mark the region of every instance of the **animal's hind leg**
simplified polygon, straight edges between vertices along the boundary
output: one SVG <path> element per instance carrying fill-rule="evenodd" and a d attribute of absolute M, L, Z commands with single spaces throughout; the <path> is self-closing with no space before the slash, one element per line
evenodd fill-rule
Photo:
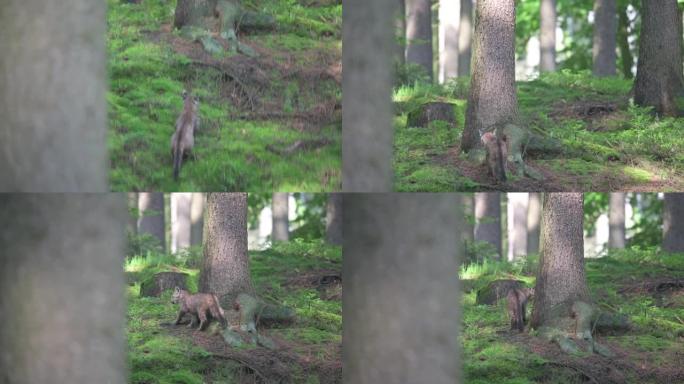
<path fill-rule="evenodd" d="M 198 330 L 202 331 L 207 324 L 207 319 L 205 311 L 201 311 L 197 314 L 199 315 L 200 323 L 198 329 Z"/>

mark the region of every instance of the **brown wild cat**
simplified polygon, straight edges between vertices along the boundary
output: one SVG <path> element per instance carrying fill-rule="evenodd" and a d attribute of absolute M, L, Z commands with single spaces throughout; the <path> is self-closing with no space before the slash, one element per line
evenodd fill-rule
<path fill-rule="evenodd" d="M 508 293 L 507 298 L 508 302 L 507 307 L 509 316 L 511 320 L 511 330 L 516 329 L 521 333 L 524 329 L 526 305 L 528 301 L 534 294 L 534 288 L 513 288 Z"/>
<path fill-rule="evenodd" d="M 194 326 L 199 318 L 199 325 L 198 330 L 203 330 L 208 323 L 208 320 L 212 318 L 219 321 L 224 329 L 227 325 L 224 312 L 219 303 L 217 296 L 213 294 L 202 293 L 192 294 L 176 286 L 172 298 L 172 303 L 181 305 L 175 324 L 178 325 L 185 314 L 191 314 L 192 319 L 188 327 L 190 328 Z M 207 313 L 211 316 L 209 319 Z"/>
<path fill-rule="evenodd" d="M 197 130 L 199 126 L 199 118 L 198 113 L 199 99 L 196 97 L 190 97 L 184 89 L 182 96 L 184 103 L 183 110 L 176 122 L 176 130 L 171 139 L 171 149 L 173 160 L 173 178 L 177 181 L 180 170 L 183 156 L 191 151 L 194 145 L 194 134 Z"/>
<path fill-rule="evenodd" d="M 507 145 L 507 139 L 505 135 L 503 135 L 499 139 L 495 133 L 487 132 L 482 135 L 481 139 L 486 151 L 486 161 L 490 174 L 499 182 L 506 182 L 506 177 Z"/>

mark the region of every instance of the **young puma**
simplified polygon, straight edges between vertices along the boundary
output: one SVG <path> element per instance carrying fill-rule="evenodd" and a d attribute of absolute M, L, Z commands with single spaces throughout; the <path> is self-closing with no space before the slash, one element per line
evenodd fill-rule
<path fill-rule="evenodd" d="M 182 95 L 184 102 L 183 110 L 176 122 L 176 130 L 171 139 L 171 149 L 173 161 L 173 172 L 174 180 L 177 180 L 180 171 L 183 155 L 192 150 L 194 143 L 194 132 L 198 129 L 199 123 L 198 109 L 199 101 L 197 97 L 190 97 L 184 89 Z"/>
<path fill-rule="evenodd" d="M 507 304 L 509 316 L 511 320 L 511 330 L 517 329 L 521 333 L 524 329 L 526 305 L 530 297 L 534 296 L 534 288 L 514 288 L 509 291 L 507 296 L 508 304 Z"/>
<path fill-rule="evenodd" d="M 504 134 L 499 140 L 495 133 L 487 132 L 482 135 L 481 140 L 486 150 L 486 160 L 490 174 L 498 181 L 505 182 L 506 178 L 507 144 L 507 139 Z"/>
<path fill-rule="evenodd" d="M 227 325 L 224 312 L 219 303 L 217 296 L 213 294 L 202 293 L 192 294 L 176 286 L 172 298 L 172 303 L 176 304 L 180 303 L 181 305 L 175 324 L 178 325 L 185 314 L 191 314 L 192 319 L 188 327 L 190 328 L 194 326 L 199 318 L 199 326 L 198 330 L 203 330 L 208 323 L 207 312 L 214 319 L 219 321 L 224 329 Z"/>

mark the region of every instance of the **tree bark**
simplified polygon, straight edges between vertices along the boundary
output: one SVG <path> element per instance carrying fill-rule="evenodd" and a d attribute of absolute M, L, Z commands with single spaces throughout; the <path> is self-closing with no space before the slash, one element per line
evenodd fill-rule
<path fill-rule="evenodd" d="M 515 53 L 514 49 L 515 37 L 514 31 L 515 19 L 514 0 L 479 0 L 477 4 L 477 11 L 475 27 L 474 50 L 471 84 L 466 113 L 465 126 L 461 144 L 462 150 L 466 152 L 482 146 L 480 139 L 482 132 L 489 130 L 496 124 L 508 122 L 517 119 L 517 99 L 515 85 Z"/>
<path fill-rule="evenodd" d="M 343 150 L 343 192 L 386 192 L 392 190 L 393 170 L 392 165 L 393 115 L 391 102 L 392 84 L 391 58 L 394 44 L 392 33 L 392 25 L 396 0 L 346 0 L 343 10 L 343 66 L 344 70 L 343 83 Z"/>
<path fill-rule="evenodd" d="M 684 252 L 684 193 L 666 193 L 664 201 L 663 218 L 663 243 L 662 247 L 665 252 Z"/>
<path fill-rule="evenodd" d="M 609 236 L 608 247 L 612 249 L 621 249 L 625 248 L 625 197 L 626 193 L 610 193 L 609 198 Z"/>
<path fill-rule="evenodd" d="M 541 209 L 541 193 L 529 193 L 528 200 L 527 232 L 527 254 L 535 254 L 539 253 L 540 235 Z"/>
<path fill-rule="evenodd" d="M 0 309 L 3 325 L 0 329 L 0 382 L 9 384 L 50 383 L 125 383 L 127 376 L 124 327 L 125 306 L 122 264 L 124 257 L 124 231 L 127 211 L 124 194 L 41 194 L 7 194 L 0 196 L 0 219 L 4 223 L 0 236 L 0 246 L 4 252 L 0 260 Z"/>
<path fill-rule="evenodd" d="M 0 132 L 0 192 L 109 192 L 107 182 L 108 164 L 106 144 L 106 99 L 105 2 L 81 0 L 50 1 L 32 0 L 3 0 L 0 13 L 0 112 L 3 121 Z"/>
<path fill-rule="evenodd" d="M 341 246 L 343 242 L 342 222 L 343 212 L 343 201 L 342 194 L 336 193 L 329 193 L 326 205 L 326 239 L 328 243 Z"/>
<path fill-rule="evenodd" d="M 618 45 L 622 61 L 622 70 L 623 76 L 627 79 L 632 79 L 633 77 L 632 68 L 634 64 L 634 59 L 630 49 L 629 38 L 629 32 L 630 24 L 627 12 L 627 5 L 618 5 L 618 28 L 617 35 Z"/>
<path fill-rule="evenodd" d="M 440 63 L 439 76 L 440 84 L 458 76 L 458 68 L 459 54 L 458 50 L 459 36 L 459 21 L 460 17 L 459 10 L 459 2 L 454 0 L 440 0 L 439 5 L 439 13 L 440 35 L 442 51 L 440 52 L 439 63 Z"/>
<path fill-rule="evenodd" d="M 459 51 L 458 68 L 458 76 L 463 77 L 470 76 L 471 62 L 471 50 L 473 30 L 472 15 L 473 15 L 472 0 L 460 0 L 460 10 L 459 35 L 458 47 Z"/>
<path fill-rule="evenodd" d="M 278 192 L 272 194 L 272 238 L 273 242 L 288 241 L 289 237 L 288 199 L 289 197 L 288 193 L 276 193 Z"/>
<path fill-rule="evenodd" d="M 608 76 L 615 76 L 616 72 L 616 64 L 617 56 L 616 52 L 617 32 L 617 27 L 618 23 L 616 0 L 595 0 L 594 7 L 593 63 L 593 72 L 595 76 L 603 77 Z"/>
<path fill-rule="evenodd" d="M 541 0 L 540 7 L 540 72 L 551 72 L 555 71 L 556 63 L 556 40 L 555 36 L 556 24 L 556 0 Z"/>
<path fill-rule="evenodd" d="M 208 26 L 205 21 L 205 18 L 212 16 L 216 7 L 217 0 L 178 0 L 177 3 L 174 16 L 174 27 L 178 29 L 182 28 L 184 26 L 200 26 L 208 29 Z"/>
<path fill-rule="evenodd" d="M 171 252 L 175 253 L 190 246 L 191 230 L 191 215 L 192 193 L 172 193 L 170 197 L 171 201 Z"/>
<path fill-rule="evenodd" d="M 222 306 L 230 307 L 239 293 L 252 293 L 252 286 L 249 271 L 249 262 L 247 250 L 247 193 L 209 193 L 207 200 L 207 212 L 204 230 L 204 255 L 199 278 L 199 291 L 207 293 L 212 293 L 218 295 Z"/>
<path fill-rule="evenodd" d="M 345 194 L 344 198 L 345 214 L 343 220 L 345 259 L 343 265 L 343 309 L 345 320 L 345 330 L 343 336 L 343 382 L 348 384 L 405 383 L 459 384 L 460 363 L 458 333 L 460 325 L 460 291 L 456 272 L 459 266 L 457 240 L 453 233 L 459 233 L 458 197 L 453 194 Z"/>
<path fill-rule="evenodd" d="M 164 216 L 164 198 L 163 193 L 157 193 L 139 192 L 138 209 L 140 216 L 138 220 L 138 233 L 143 234 L 147 233 L 158 239 L 162 252 L 166 249 Z"/>
<path fill-rule="evenodd" d="M 493 245 L 500 260 L 502 256 L 501 223 L 501 214 L 500 193 L 475 193 L 475 221 L 474 237 L 475 241 L 484 241 Z"/>
<path fill-rule="evenodd" d="M 432 29 L 431 6 L 431 0 L 406 0 L 406 62 L 419 65 L 423 68 L 431 83 L 432 80 L 433 65 L 432 44 Z"/>
<path fill-rule="evenodd" d="M 682 61 L 682 41 L 680 12 L 678 10 L 676 0 L 642 0 L 642 22 L 637 69 L 634 100 L 636 104 L 643 106 L 652 106 L 658 114 L 677 116 L 679 112 L 676 103 L 676 97 L 682 89 L 683 84 Z"/>
<path fill-rule="evenodd" d="M 204 214 L 204 210 L 206 198 L 204 193 L 192 193 L 191 212 L 191 245 L 202 245 L 203 227 L 204 222 L 203 218 Z"/>
<path fill-rule="evenodd" d="M 570 317 L 571 307 L 575 301 L 589 302 L 589 293 L 586 283 L 584 268 L 583 233 L 583 193 L 546 193 L 543 198 L 542 219 L 542 229 L 540 263 L 535 290 L 535 300 L 531 323 L 533 328 L 547 325 L 552 327 L 558 324 L 557 319 L 565 317 Z"/>
<path fill-rule="evenodd" d="M 508 214 L 507 218 L 508 222 L 508 261 L 514 261 L 526 255 L 527 249 L 527 224 L 528 202 L 528 197 L 526 193 L 508 193 Z"/>

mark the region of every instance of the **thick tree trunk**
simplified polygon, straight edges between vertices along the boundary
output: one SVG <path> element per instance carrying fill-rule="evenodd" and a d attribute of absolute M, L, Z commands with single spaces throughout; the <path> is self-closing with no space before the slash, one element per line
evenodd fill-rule
<path fill-rule="evenodd" d="M 627 11 L 627 5 L 618 5 L 618 18 L 619 22 L 618 26 L 617 37 L 618 45 L 620 52 L 622 63 L 622 72 L 624 77 L 632 80 L 633 76 L 632 68 L 634 64 L 634 59 L 630 49 L 629 38 L 629 32 L 630 24 Z"/>
<path fill-rule="evenodd" d="M 202 245 L 203 228 L 204 220 L 203 221 L 204 214 L 204 210 L 206 198 L 204 193 L 192 193 L 191 212 L 191 245 Z"/>
<path fill-rule="evenodd" d="M 529 193 L 528 200 L 527 227 L 527 255 L 539 253 L 540 235 L 541 209 L 541 203 L 542 193 Z"/>
<path fill-rule="evenodd" d="M 556 0 L 541 0 L 540 7 L 540 72 L 550 72 L 555 71 L 556 63 L 556 40 L 555 36 L 556 32 Z"/>
<path fill-rule="evenodd" d="M 190 246 L 191 230 L 191 215 L 192 193 L 172 193 L 170 197 L 171 201 L 171 252 L 175 253 Z"/>
<path fill-rule="evenodd" d="M 565 319 L 571 317 L 571 308 L 575 301 L 589 302 L 589 292 L 586 284 L 584 268 L 583 235 L 583 195 L 579 193 L 544 193 L 542 216 L 542 227 L 540 265 L 536 283 L 534 306 L 531 322 L 533 328 L 544 326 L 556 327 L 560 325 L 559 319 Z"/>
<path fill-rule="evenodd" d="M 164 197 L 163 193 L 154 193 L 140 192 L 138 195 L 138 209 L 140 216 L 138 219 L 138 234 L 149 234 L 158 239 L 162 252 L 166 249 L 164 216 Z"/>
<path fill-rule="evenodd" d="M 289 232 L 288 203 L 289 193 L 276 193 L 278 192 L 272 194 L 272 238 L 273 242 L 284 241 L 289 241 Z"/>
<path fill-rule="evenodd" d="M 343 307 L 345 326 L 343 337 L 343 382 L 348 384 L 405 383 L 459 384 L 460 363 L 458 333 L 460 322 L 459 286 L 456 272 L 459 266 L 457 240 L 454 234 L 459 232 L 458 198 L 453 194 L 346 194 L 344 198 L 345 214 L 343 219 L 345 259 L 343 265 Z"/>
<path fill-rule="evenodd" d="M 664 201 L 663 218 L 663 242 L 662 247 L 665 252 L 684 252 L 684 193 L 666 193 Z"/>
<path fill-rule="evenodd" d="M 440 0 L 439 7 L 440 39 L 440 46 L 441 48 L 439 60 L 439 82 L 443 83 L 448 80 L 458 76 L 458 63 L 459 21 L 460 17 L 459 10 L 459 2 L 454 0 Z"/>
<path fill-rule="evenodd" d="M 459 48 L 458 71 L 458 77 L 470 76 L 471 60 L 471 50 L 473 31 L 472 14 L 473 16 L 472 0 L 460 0 L 460 12 L 459 33 L 458 50 Z"/>
<path fill-rule="evenodd" d="M 0 382 L 9 384 L 50 383 L 125 383 L 127 376 L 124 329 L 125 307 L 122 262 L 124 258 L 124 231 L 127 211 L 124 194 L 90 195 L 66 194 L 8 195 L 0 195 L 0 219 L 3 223 L 3 229 L 0 233 L 0 244 L 3 254 L 0 258 L 0 309 L 3 324 L 0 328 Z"/>
<path fill-rule="evenodd" d="M 174 21 L 174 27 L 178 29 L 182 28 L 184 26 L 196 26 L 208 29 L 208 26 L 205 20 L 206 17 L 212 16 L 216 7 L 217 0 L 178 0 L 176 5 Z"/>
<path fill-rule="evenodd" d="M 461 145 L 462 149 L 467 152 L 474 148 L 482 147 L 480 139 L 482 132 L 489 130 L 496 124 L 512 121 L 517 117 L 517 99 L 515 87 L 515 53 L 514 49 L 515 37 L 514 31 L 515 21 L 514 0 L 478 0 L 477 5 L 474 44 L 474 57 L 473 61 L 471 85 L 466 114 L 465 125 Z"/>
<path fill-rule="evenodd" d="M 239 293 L 252 293 L 247 246 L 247 193 L 210 193 L 207 198 L 207 212 L 204 230 L 204 255 L 199 278 L 199 291 L 207 293 L 213 293 L 218 295 L 222 306 L 230 307 Z"/>
<path fill-rule="evenodd" d="M 617 57 L 616 52 L 617 30 L 617 11 L 616 0 L 595 0 L 594 7 L 593 63 L 593 72 L 595 76 L 615 76 L 616 72 L 616 63 Z"/>
<path fill-rule="evenodd" d="M 35 0 L 3 0 L 0 13 L 0 114 L 2 120 L 0 134 L 0 192 L 109 192 L 107 182 L 108 164 L 106 144 L 106 101 L 105 2 L 82 0 L 47 1 Z"/>
<path fill-rule="evenodd" d="M 499 260 L 502 256 L 501 223 L 501 214 L 500 193 L 475 193 L 475 222 L 474 237 L 475 241 L 484 241 L 492 244 L 498 255 Z"/>
<path fill-rule="evenodd" d="M 326 239 L 328 243 L 341 246 L 343 242 L 342 222 L 343 210 L 342 200 L 343 202 L 342 194 L 336 193 L 329 193 L 326 205 Z"/>
<path fill-rule="evenodd" d="M 528 203 L 528 197 L 526 193 L 508 193 L 508 214 L 507 218 L 508 224 L 508 261 L 514 261 L 526 255 L 527 251 L 527 225 Z"/>
<path fill-rule="evenodd" d="M 392 24 L 396 0 L 345 0 L 343 11 L 343 66 L 344 70 L 343 83 L 343 150 L 343 192 L 386 192 L 392 190 L 393 171 L 392 162 L 393 118 L 391 100 L 392 79 L 391 60 L 394 45 Z"/>
<path fill-rule="evenodd" d="M 432 80 L 433 65 L 432 44 L 432 29 L 431 6 L 431 0 L 406 0 L 406 62 L 410 64 L 415 64 L 420 65 L 428 76 L 430 81 Z"/>
<path fill-rule="evenodd" d="M 625 248 L 625 193 L 610 193 L 609 198 L 609 236 L 608 247 L 612 249 L 621 249 Z"/>
<path fill-rule="evenodd" d="M 678 115 L 678 109 L 675 100 L 683 86 L 682 55 L 681 15 L 678 9 L 676 0 L 642 0 L 642 22 L 637 69 L 634 100 L 636 104 L 643 106 L 652 106 L 657 113 L 672 116 Z"/>

